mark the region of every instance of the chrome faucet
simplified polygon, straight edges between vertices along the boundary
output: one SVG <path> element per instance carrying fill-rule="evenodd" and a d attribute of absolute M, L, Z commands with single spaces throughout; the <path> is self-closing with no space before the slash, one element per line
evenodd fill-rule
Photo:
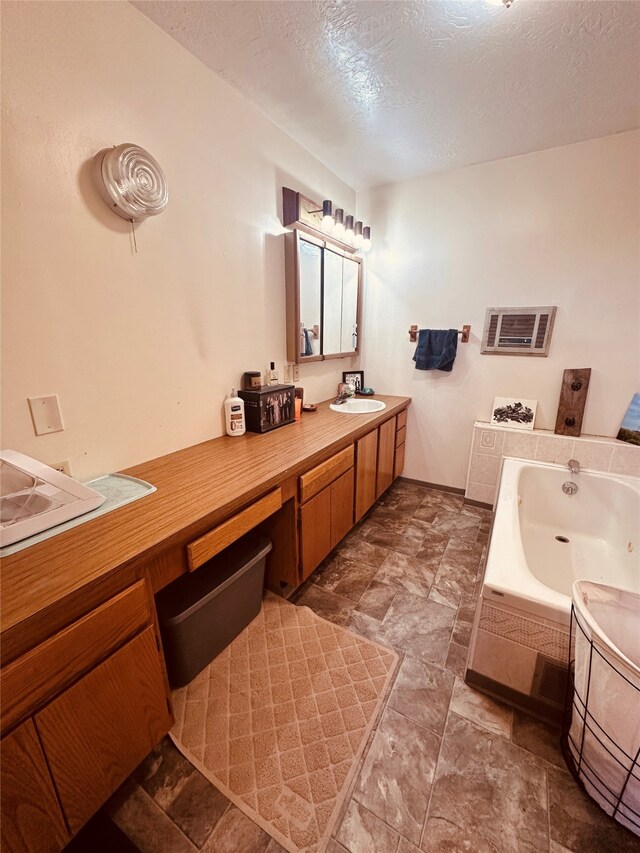
<path fill-rule="evenodd" d="M 578 460 L 574 459 L 570 459 L 567 463 L 567 467 L 569 468 L 571 475 L 580 474 L 580 464 Z"/>

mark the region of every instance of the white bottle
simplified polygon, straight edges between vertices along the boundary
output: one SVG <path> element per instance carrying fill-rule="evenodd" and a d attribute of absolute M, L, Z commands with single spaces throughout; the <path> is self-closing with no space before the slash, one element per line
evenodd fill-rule
<path fill-rule="evenodd" d="M 226 431 L 227 435 L 232 436 L 239 436 L 244 434 L 246 430 L 244 405 L 244 401 L 236 395 L 236 390 L 232 389 L 230 395 L 225 399 L 224 404 Z"/>

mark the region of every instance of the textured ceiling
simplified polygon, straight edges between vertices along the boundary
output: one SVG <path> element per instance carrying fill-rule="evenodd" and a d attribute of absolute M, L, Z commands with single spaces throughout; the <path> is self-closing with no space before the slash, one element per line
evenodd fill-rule
<path fill-rule="evenodd" d="M 356 190 L 421 174 L 572 143 L 637 127 L 640 108 L 640 2 L 629 0 L 516 0 L 510 10 L 479 0 L 398 0 L 394 2 L 290 0 L 224 1 L 132 0 L 133 4 L 216 73 L 257 104 L 264 113 Z"/>

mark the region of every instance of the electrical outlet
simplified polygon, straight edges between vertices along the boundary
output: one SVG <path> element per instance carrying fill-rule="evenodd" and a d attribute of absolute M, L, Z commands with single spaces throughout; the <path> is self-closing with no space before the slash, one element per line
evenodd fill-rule
<path fill-rule="evenodd" d="M 299 365 L 297 364 L 293 364 L 292 367 L 292 379 L 294 382 L 299 380 Z"/>
<path fill-rule="evenodd" d="M 50 464 L 50 467 L 57 471 L 66 475 L 70 477 L 72 476 L 71 472 L 71 468 L 69 460 L 64 460 L 64 461 Z"/>

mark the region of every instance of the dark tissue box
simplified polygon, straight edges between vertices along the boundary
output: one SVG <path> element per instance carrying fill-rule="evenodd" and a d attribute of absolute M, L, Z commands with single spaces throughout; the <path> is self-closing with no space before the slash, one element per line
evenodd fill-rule
<path fill-rule="evenodd" d="M 250 390 L 240 390 L 237 395 L 244 401 L 246 426 L 247 430 L 259 433 L 263 433 L 295 421 L 295 385 L 279 385 L 263 386 L 258 389 Z"/>

